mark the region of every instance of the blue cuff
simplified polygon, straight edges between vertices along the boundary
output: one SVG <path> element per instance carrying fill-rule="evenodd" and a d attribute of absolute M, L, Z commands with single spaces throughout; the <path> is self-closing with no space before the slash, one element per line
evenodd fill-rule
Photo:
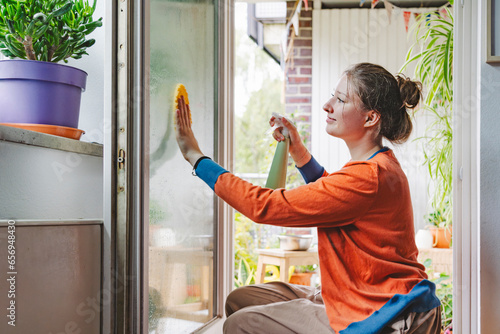
<path fill-rule="evenodd" d="M 437 307 L 441 304 L 435 293 L 435 286 L 433 282 L 426 280 L 421 280 L 407 295 L 396 294 L 379 310 L 374 312 L 371 316 L 364 320 L 350 324 L 346 329 L 340 331 L 339 334 L 356 334 L 354 333 L 375 334 L 380 333 L 383 329 L 400 315 L 404 313 L 415 312 L 419 313 L 429 311 Z"/>
<path fill-rule="evenodd" d="M 323 176 L 325 169 L 317 162 L 313 156 L 312 155 L 310 161 L 300 168 L 298 166 L 297 168 L 301 174 L 307 184 L 308 183 L 313 182 L 317 180 Z"/>
<path fill-rule="evenodd" d="M 197 167 L 195 170 L 196 175 L 201 179 L 208 185 L 209 185 L 212 190 L 214 190 L 215 184 L 217 181 L 218 177 L 224 173 L 227 173 L 228 171 L 210 159 L 204 159 L 199 162 Z"/>

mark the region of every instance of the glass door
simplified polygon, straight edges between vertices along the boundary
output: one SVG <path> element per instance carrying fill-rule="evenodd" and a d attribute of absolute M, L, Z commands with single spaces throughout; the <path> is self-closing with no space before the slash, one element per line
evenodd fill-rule
<path fill-rule="evenodd" d="M 176 143 L 174 129 L 173 98 L 176 85 L 182 82 L 188 91 L 194 129 L 201 147 L 208 156 L 215 157 L 217 152 L 217 44 L 217 7 L 214 0 L 175 1 L 171 0 L 150 0 L 149 36 L 150 54 L 149 111 L 149 174 L 149 333 L 190 333 L 201 327 L 215 316 L 216 287 L 214 278 L 217 271 L 215 267 L 217 236 L 217 214 L 216 203 L 212 190 L 199 179 L 191 175 L 191 166 L 182 158 Z"/>

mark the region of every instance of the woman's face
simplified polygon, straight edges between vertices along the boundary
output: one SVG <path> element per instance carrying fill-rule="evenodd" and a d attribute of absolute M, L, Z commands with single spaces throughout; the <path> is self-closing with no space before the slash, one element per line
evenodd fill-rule
<path fill-rule="evenodd" d="M 360 108 L 361 102 L 358 96 L 354 96 L 348 92 L 347 75 L 343 75 L 338 82 L 334 93 L 330 99 L 324 104 L 323 109 L 327 112 L 326 127 L 326 132 L 331 135 L 346 140 L 356 140 L 361 138 L 366 132 L 365 124 L 367 120 L 367 113 Z"/>

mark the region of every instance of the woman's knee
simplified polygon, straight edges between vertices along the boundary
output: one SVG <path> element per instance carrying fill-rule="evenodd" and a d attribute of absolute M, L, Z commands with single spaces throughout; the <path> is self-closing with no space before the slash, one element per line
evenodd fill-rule
<path fill-rule="evenodd" d="M 229 316 L 224 323 L 223 330 L 223 334 L 240 334 L 265 333 L 262 332 L 266 318 L 265 316 L 258 312 L 254 312 L 253 308 L 249 307 L 238 311 Z"/>
<path fill-rule="evenodd" d="M 223 333 L 226 334 L 232 334 L 243 333 L 242 329 L 240 326 L 240 318 L 238 313 L 233 313 L 235 314 L 228 315 L 228 317 L 224 323 L 223 326 Z M 228 313 L 228 308 L 226 302 L 226 313 Z"/>
<path fill-rule="evenodd" d="M 244 286 L 232 291 L 226 299 L 226 303 L 225 307 L 226 311 L 226 317 L 241 309 L 249 306 L 253 306 L 267 304 L 282 300 L 276 300 L 270 296 L 272 291 L 266 284 L 259 284 L 255 285 Z"/>
<path fill-rule="evenodd" d="M 247 290 L 246 287 L 242 287 L 232 291 L 227 297 L 225 306 L 226 316 L 228 317 L 243 307 L 244 307 L 244 301 L 246 300 L 246 296 L 247 294 L 245 290 Z"/>

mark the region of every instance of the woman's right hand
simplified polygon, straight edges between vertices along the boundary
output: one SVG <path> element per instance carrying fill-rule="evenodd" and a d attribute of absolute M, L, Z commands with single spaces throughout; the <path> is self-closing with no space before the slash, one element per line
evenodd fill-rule
<path fill-rule="evenodd" d="M 297 128 L 287 119 L 283 116 L 282 121 L 283 125 L 286 127 L 289 133 L 290 144 L 289 148 L 289 152 L 297 167 L 301 167 L 307 163 L 311 159 L 311 155 L 302 141 L 298 132 Z M 279 127 L 274 130 L 273 135 L 274 139 L 279 142 L 285 140 L 284 136 L 281 132 L 283 129 L 283 127 Z M 276 117 L 272 116 L 269 122 L 271 127 L 275 125 L 275 121 Z"/>
<path fill-rule="evenodd" d="M 179 108 L 176 111 L 176 118 L 175 116 L 176 126 L 175 128 L 176 132 L 176 139 L 180 150 L 184 158 L 193 166 L 199 158 L 204 156 L 199 147 L 198 143 L 192 130 L 190 118 L 190 114 L 191 112 L 188 104 L 185 103 L 184 96 L 182 96 L 177 100 Z"/>

